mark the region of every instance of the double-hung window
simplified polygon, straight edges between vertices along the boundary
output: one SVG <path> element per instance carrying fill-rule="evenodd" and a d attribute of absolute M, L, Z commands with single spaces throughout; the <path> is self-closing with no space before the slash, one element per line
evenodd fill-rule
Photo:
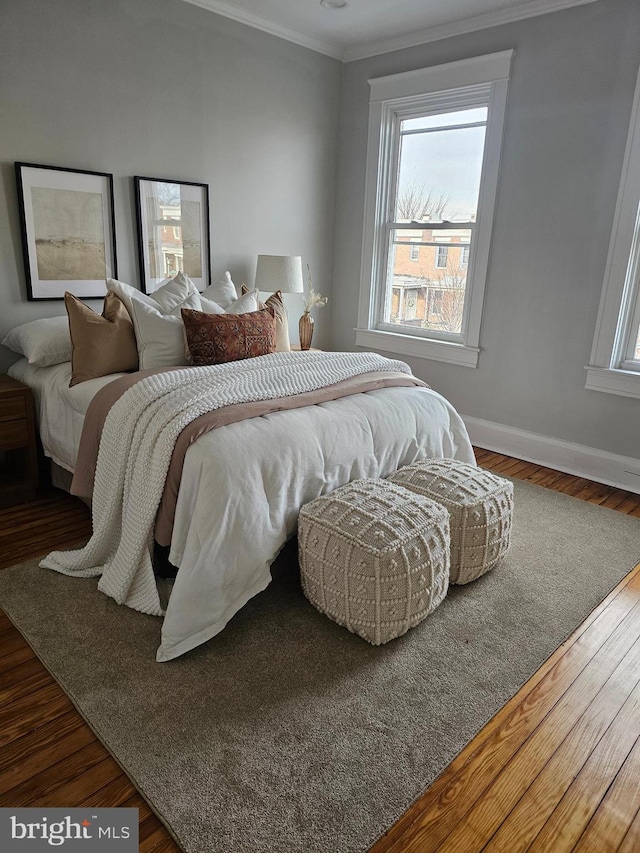
<path fill-rule="evenodd" d="M 605 274 L 605 278 L 586 384 L 588 389 L 640 398 L 640 76 L 639 72 L 629 131 Z"/>
<path fill-rule="evenodd" d="M 487 272 L 512 50 L 368 81 L 371 88 L 361 291 L 356 344 L 475 367 L 478 360 L 481 313 Z M 410 302 L 397 297 L 408 288 L 417 298 Z M 416 261 L 415 244 L 422 248 Z M 437 301 L 439 311 L 431 310 Z"/>
<path fill-rule="evenodd" d="M 440 269 L 447 269 L 448 253 L 448 246 L 441 246 L 437 246 L 436 267 Z"/>

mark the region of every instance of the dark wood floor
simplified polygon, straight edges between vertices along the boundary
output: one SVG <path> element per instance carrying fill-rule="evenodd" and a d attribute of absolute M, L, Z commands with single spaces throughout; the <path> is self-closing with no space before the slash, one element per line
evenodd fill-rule
<path fill-rule="evenodd" d="M 540 851 L 588 853 L 637 853 L 640 849 L 640 565 L 623 581 L 529 681 L 484 728 L 402 818 L 373 848 L 373 853 L 398 853 L 402 851 L 453 853 Z M 140 809 L 140 849 L 141 853 L 180 851 L 171 837 L 4 614 L 0 610 L 0 806 L 128 806 Z M 39 501 L 0 511 L 0 568 L 82 541 L 90 531 L 88 511 L 79 501 L 51 489 Z M 477 460 L 484 467 L 640 518 L 640 496 L 480 449 Z"/>

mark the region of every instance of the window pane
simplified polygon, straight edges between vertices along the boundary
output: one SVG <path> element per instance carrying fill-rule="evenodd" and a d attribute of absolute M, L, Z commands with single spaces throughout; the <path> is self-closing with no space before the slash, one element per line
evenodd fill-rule
<path fill-rule="evenodd" d="M 436 267 L 439 269 L 443 269 L 447 267 L 448 257 L 448 246 L 438 246 L 436 252 Z"/>
<path fill-rule="evenodd" d="M 401 132 L 431 128 L 439 128 L 447 126 L 483 122 L 487 121 L 488 110 L 487 107 L 481 107 L 452 112 L 441 113 L 410 119 L 406 119 L 401 122 Z"/>
<path fill-rule="evenodd" d="M 462 333 L 462 323 L 467 276 L 467 259 L 472 235 L 470 229 L 448 229 L 444 231 L 428 229 L 399 229 L 391 231 L 389 258 L 389 269 L 383 318 L 383 322 L 405 327 L 458 334 Z M 419 250 L 417 260 L 413 257 L 416 253 L 416 246 Z"/>
<path fill-rule="evenodd" d="M 402 137 L 401 141 L 394 221 L 434 221 L 443 220 L 466 222 L 474 221 L 477 209 L 486 128 L 482 126 L 411 134 Z"/>
<path fill-rule="evenodd" d="M 638 330 L 634 354 L 633 358 L 640 361 L 640 327 Z"/>
<path fill-rule="evenodd" d="M 201 226 L 200 215 L 201 205 L 185 196 L 185 188 L 179 184 L 158 181 L 155 185 L 155 196 L 148 196 L 148 221 L 153 223 L 156 250 L 150 253 L 150 273 L 153 278 L 171 277 L 181 270 L 195 279 L 203 276 L 200 243 Z"/>

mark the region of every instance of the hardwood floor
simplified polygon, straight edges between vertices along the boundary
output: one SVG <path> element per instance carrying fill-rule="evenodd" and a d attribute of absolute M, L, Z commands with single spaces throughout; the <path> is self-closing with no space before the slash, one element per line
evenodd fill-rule
<path fill-rule="evenodd" d="M 640 851 L 640 564 L 622 582 L 470 743 L 394 827 L 372 849 L 372 853 L 396 853 L 400 851 L 455 853 L 542 851 L 593 853 Z M 640 496 L 486 451 L 477 450 L 477 459 L 481 466 L 640 518 Z"/>
<path fill-rule="evenodd" d="M 636 567 L 471 742 L 422 796 L 372 849 L 372 853 L 459 853 L 541 851 L 588 853 L 634 853 L 640 850 L 640 566 Z M 171 853 L 180 849 L 122 771 L 101 744 L 4 614 L 0 610 L 0 806 L 128 806 L 140 809 L 140 853 Z M 89 511 L 78 501 L 52 489 L 40 499 L 24 506 L 0 510 L 0 569 L 56 548 L 76 544 L 89 534 Z M 477 461 L 484 467 L 640 518 L 640 496 L 480 449 Z"/>

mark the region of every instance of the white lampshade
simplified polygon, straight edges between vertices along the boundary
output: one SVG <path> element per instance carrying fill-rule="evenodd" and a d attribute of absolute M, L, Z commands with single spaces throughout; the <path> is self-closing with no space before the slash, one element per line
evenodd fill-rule
<path fill-rule="evenodd" d="M 304 288 L 302 266 L 302 260 L 300 256 L 262 255 L 258 255 L 255 282 L 255 288 L 261 291 L 274 291 L 279 290 L 285 293 L 304 293 Z"/>

